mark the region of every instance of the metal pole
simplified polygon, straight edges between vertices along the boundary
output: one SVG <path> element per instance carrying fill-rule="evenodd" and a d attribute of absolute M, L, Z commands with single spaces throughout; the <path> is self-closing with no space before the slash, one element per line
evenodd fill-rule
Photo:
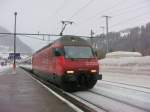
<path fill-rule="evenodd" d="M 109 51 L 109 42 L 108 31 L 109 33 L 108 28 L 108 19 L 112 17 L 109 16 L 102 16 L 106 18 L 106 42 L 107 40 L 106 45 L 107 49 L 106 47 L 107 52 L 106 50 L 107 54 Z"/>
<path fill-rule="evenodd" d="M 93 47 L 93 38 L 92 40 L 94 33 L 92 29 L 91 30 L 90 34 L 91 36 L 91 44 Z"/>
<path fill-rule="evenodd" d="M 109 44 L 108 31 L 108 17 L 106 15 L 106 31 L 107 43 L 107 54 L 109 51 Z"/>
<path fill-rule="evenodd" d="M 14 31 L 14 60 L 13 67 L 15 73 L 16 70 L 16 59 L 15 55 L 16 53 L 16 22 L 17 12 L 14 13 L 15 18 Z"/>

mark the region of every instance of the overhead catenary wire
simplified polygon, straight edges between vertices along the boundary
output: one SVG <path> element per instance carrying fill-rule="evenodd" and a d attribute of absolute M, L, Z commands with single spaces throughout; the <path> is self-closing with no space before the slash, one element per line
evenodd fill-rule
<path fill-rule="evenodd" d="M 59 34 L 52 34 L 40 33 L 42 34 L 38 33 L 16 33 L 17 36 L 23 36 L 35 39 L 42 40 L 43 40 L 43 39 L 36 37 L 33 36 L 48 36 L 51 37 L 49 36 L 56 37 L 61 37 L 61 35 Z M 90 36 L 80 35 L 62 35 L 65 36 L 75 36 L 87 38 L 90 38 Z M 6 35 L 14 35 L 14 33 L 0 33 L 0 36 L 5 34 Z"/>
<path fill-rule="evenodd" d="M 115 7 L 116 7 L 121 4 L 124 0 L 122 0 L 120 1 L 108 8 L 106 8 L 102 10 L 91 16 L 85 20 L 83 20 L 83 22 L 85 22 L 89 21 L 93 19 L 95 19 L 95 17 L 100 15 L 101 13 L 106 12 L 110 10 Z M 82 23 L 82 20 L 81 22 L 79 23 Z"/>
<path fill-rule="evenodd" d="M 21 35 L 29 38 L 40 40 L 43 41 L 50 41 L 43 38 L 40 38 L 31 36 L 25 35 Z"/>
<path fill-rule="evenodd" d="M 142 1 L 137 3 L 137 2 L 135 3 L 130 5 L 130 7 L 126 7 L 122 9 L 126 9 L 127 10 L 133 7 L 133 8 L 135 8 L 135 7 L 133 7 L 133 5 L 135 6 L 137 6 L 137 4 L 141 3 L 140 4 L 143 4 L 142 7 L 137 7 L 136 10 L 139 9 L 143 7 L 145 9 L 145 7 L 143 7 L 143 6 L 145 6 L 145 2 Z M 80 23 L 80 25 L 83 25 L 82 23 L 86 23 L 87 24 L 87 21 L 91 21 L 92 19 L 97 19 L 92 16 L 86 20 L 84 20 L 83 22 L 81 21 L 78 24 Z M 116 17 L 125 14 L 124 12 L 122 12 L 122 10 L 117 10 L 120 11 L 121 13 L 117 14 L 117 16 L 114 16 Z M 121 1 L 120 2 L 118 2 L 118 5 L 119 5 L 119 3 L 121 3 Z M 102 19 L 101 18 L 99 19 L 100 20 L 102 21 Z M 92 22 L 89 23 L 94 24 Z M 110 7 L 109 9 L 111 9 Z M 111 12 L 112 10 L 110 10 Z M 135 9 L 132 9 L 135 10 Z M 109 10 L 106 10 L 109 11 Z M 97 15 L 94 15 L 97 16 Z M 144 4 L 143 4 L 144 3 Z M 116 5 L 117 5 L 117 4 Z M 141 6 L 141 5 L 140 6 Z M 112 7 L 113 7 L 113 6 Z M 132 7 L 131 6 L 132 6 Z M 102 12 L 102 11 L 101 11 Z M 127 11 L 126 11 L 127 12 Z M 113 17 L 114 18 L 114 17 Z"/>
<path fill-rule="evenodd" d="M 113 5 L 110 7 L 101 11 L 100 11 L 94 15 L 89 17 L 89 18 L 83 20 L 78 23 L 78 24 L 82 25 L 80 24 L 84 23 L 88 21 L 91 21 L 98 18 L 95 16 L 101 16 L 98 14 L 105 12 L 112 12 L 111 8 L 112 10 L 113 8 L 118 6 L 119 5 L 123 2 L 123 0 L 118 2 L 114 5 Z M 136 3 L 138 2 L 134 3 L 136 4 L 132 4 L 128 7 L 127 7 L 120 9 L 119 9 L 114 12 L 120 12 L 121 11 L 122 13 L 122 10 L 125 10 L 129 8 L 133 7 L 133 5 L 135 6 L 140 3 L 141 4 L 146 2 L 141 1 L 141 2 Z M 119 15 L 119 14 L 118 13 L 118 15 Z M 101 19 L 101 18 L 100 17 L 100 19 Z"/>
<path fill-rule="evenodd" d="M 117 17 L 123 15 L 127 13 L 131 13 L 133 11 L 135 11 L 139 9 L 140 9 L 141 12 L 142 9 L 146 9 L 148 7 L 144 7 L 148 4 L 144 5 L 141 7 L 135 7 L 137 8 L 133 7 L 132 6 L 132 11 L 130 10 L 127 10 L 123 12 L 121 12 L 112 16 Z"/>
<path fill-rule="evenodd" d="M 128 18 L 128 19 L 119 22 L 110 26 L 110 28 L 117 26 L 120 24 L 124 22 L 127 23 L 127 22 L 131 22 L 132 21 L 138 19 L 141 17 L 145 16 L 145 14 L 149 14 L 149 11 L 141 14 L 137 15 L 131 18 Z M 146 16 L 147 16 L 147 15 Z"/>
<path fill-rule="evenodd" d="M 72 18 L 74 17 L 80 13 L 85 9 L 93 2 L 95 1 L 93 0 L 89 0 L 85 5 L 81 7 L 68 18 L 68 20 L 74 19 Z M 60 34 L 62 35 L 62 33 L 63 29 Z M 65 25 L 66 27 L 66 24 Z M 65 27 L 64 26 L 64 28 L 65 28 Z"/>
<path fill-rule="evenodd" d="M 101 11 L 100 11 L 94 15 L 89 17 L 89 18 L 79 21 L 81 22 L 76 23 L 81 26 L 82 25 L 84 24 L 82 23 L 86 23 L 87 25 L 87 22 L 93 20 L 97 18 L 95 17 L 99 15 L 99 13 L 106 11 L 108 11 L 115 7 L 118 7 L 116 6 L 123 2 L 123 0 L 122 0 L 113 5 L 109 8 L 105 9 Z M 101 17 L 99 20 L 103 21 L 103 20 Z M 91 24 L 93 24 L 92 22 Z M 104 23 L 105 22 L 103 22 L 103 23 Z M 77 32 L 78 32 L 78 31 L 77 30 Z"/>
<path fill-rule="evenodd" d="M 50 20 L 57 16 L 59 12 L 63 10 L 66 6 L 68 3 L 66 3 L 72 1 L 70 0 L 63 0 L 63 1 L 56 9 L 56 11 L 55 9 L 53 13 L 52 11 L 52 13 L 48 15 L 49 16 L 45 18 L 45 21 L 42 22 L 44 23 L 40 25 L 42 25 L 47 22 L 46 20 Z M 57 3 L 57 5 L 58 5 L 58 4 Z"/>
<path fill-rule="evenodd" d="M 42 40 L 42 41 L 49 41 L 44 39 L 46 39 L 38 38 L 38 37 L 34 37 L 30 35 L 36 35 L 36 36 L 39 36 L 38 34 L 22 34 L 22 33 L 16 33 L 17 36 L 19 37 L 19 36 L 25 36 L 25 37 L 28 37 L 34 39 Z M 13 36 L 14 33 L 0 33 L 0 37 L 5 37 L 8 36 L 10 38 L 11 37 L 11 38 L 15 38 Z M 47 35 L 45 34 L 46 36 L 48 36 L 48 34 Z M 40 35 L 41 36 L 41 35 Z"/>
<path fill-rule="evenodd" d="M 89 0 L 85 5 L 81 7 L 75 12 L 74 12 L 70 18 L 71 19 L 80 13 L 82 12 L 80 11 L 82 11 L 86 8 L 93 2 L 95 1 L 93 0 Z"/>
<path fill-rule="evenodd" d="M 4 37 L 8 37 L 10 35 L 8 34 L 2 34 L 4 35 L 0 35 L 0 39 L 2 37 L 3 38 Z M 12 38 L 14 37 L 12 36 L 11 36 Z"/>
<path fill-rule="evenodd" d="M 121 4 L 124 0 L 122 0 L 120 1 L 108 8 L 101 11 L 100 11 L 93 16 L 92 17 L 92 18 L 99 15 L 100 14 L 104 12 L 106 12 L 113 9 L 115 7 L 116 7 Z"/>
<path fill-rule="evenodd" d="M 116 10 L 115 11 L 115 12 L 119 13 L 117 12 L 121 12 L 121 13 L 125 11 L 123 10 L 129 10 L 127 9 L 134 8 L 140 4 L 140 5 L 144 3 L 145 6 L 145 1 L 140 1 L 142 2 L 136 2 L 132 4 L 129 5 L 129 6 L 121 8 L 120 10 L 120 8 Z M 115 10 L 109 10 L 109 12 L 111 12 Z M 135 7 L 133 7 L 133 6 L 134 6 Z M 107 12 L 108 12 L 108 11 L 107 10 Z"/>
<path fill-rule="evenodd" d="M 16 33 L 16 35 L 28 35 L 41 36 L 61 36 L 58 34 L 54 34 L 42 33 Z M 14 35 L 14 33 L 9 33 L 5 32 L 7 33 L 3 32 L 5 33 L 0 33 L 0 35 L 5 35 L 3 34 L 8 35 Z"/>
<path fill-rule="evenodd" d="M 63 10 L 63 7 L 64 9 L 68 1 L 69 2 L 72 0 L 63 0 L 62 4 L 60 4 L 60 6 L 53 12 L 51 16 L 56 15 L 61 11 Z"/>

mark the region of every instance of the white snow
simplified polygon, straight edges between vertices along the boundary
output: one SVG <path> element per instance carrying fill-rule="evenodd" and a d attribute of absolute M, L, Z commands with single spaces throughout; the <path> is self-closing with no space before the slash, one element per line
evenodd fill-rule
<path fill-rule="evenodd" d="M 113 58 L 126 57 L 141 57 L 143 55 L 141 53 L 137 52 L 129 52 L 121 51 L 117 51 L 115 52 L 107 53 L 106 56 L 106 58 Z"/>
<path fill-rule="evenodd" d="M 7 71 L 11 66 L 12 65 L 2 66 L 0 64 L 0 73 L 4 71 Z"/>
<path fill-rule="evenodd" d="M 126 103 L 140 107 L 145 109 L 150 110 L 150 94 L 146 92 L 140 91 L 133 89 L 131 89 L 127 87 L 123 87 L 118 84 L 119 85 L 114 85 L 106 83 L 105 81 L 101 81 L 101 82 L 98 83 L 100 84 L 96 84 L 98 85 L 94 87 L 91 91 L 98 93 L 101 95 L 104 95 L 111 98 L 116 99 L 120 101 L 126 102 Z"/>
<path fill-rule="evenodd" d="M 132 106 L 118 101 L 110 98 L 108 97 L 105 96 L 107 95 L 102 95 L 100 91 L 100 94 L 95 94 L 96 90 L 92 90 L 94 91 L 94 93 L 87 91 L 82 91 L 81 93 L 81 91 L 74 93 L 74 95 L 87 101 L 97 106 L 98 107 L 99 107 L 105 110 L 105 111 L 114 112 L 146 112 L 143 110 L 139 109 Z"/>
<path fill-rule="evenodd" d="M 105 59 L 99 60 L 100 68 L 101 71 L 104 72 L 102 71 L 106 72 L 105 71 L 117 72 L 132 73 L 142 74 L 146 74 L 150 75 L 150 56 L 142 56 L 138 55 L 140 56 L 137 55 L 139 54 L 137 53 L 134 54 L 133 52 L 133 55 L 133 56 L 129 55 L 130 56 L 126 55 L 127 57 L 119 55 L 120 56 L 116 55 L 114 56 L 113 54 L 112 57 L 107 58 L 107 56 Z M 125 53 L 123 54 L 127 54 L 129 53 Z M 137 54 L 135 57 L 134 55 Z M 129 54 L 131 54 L 130 52 Z"/>

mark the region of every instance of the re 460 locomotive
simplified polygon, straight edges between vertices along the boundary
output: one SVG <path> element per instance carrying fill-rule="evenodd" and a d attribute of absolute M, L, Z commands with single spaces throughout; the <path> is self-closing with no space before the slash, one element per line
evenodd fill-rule
<path fill-rule="evenodd" d="M 101 74 L 99 74 L 99 65 L 94 51 L 91 46 L 87 41 L 80 37 L 74 36 L 63 36 L 52 43 L 46 46 L 35 53 L 32 58 L 32 68 L 33 72 L 37 74 L 40 77 L 48 81 L 57 85 L 63 89 L 67 91 L 74 91 L 91 89 L 96 84 L 97 80 L 103 79 Z"/>

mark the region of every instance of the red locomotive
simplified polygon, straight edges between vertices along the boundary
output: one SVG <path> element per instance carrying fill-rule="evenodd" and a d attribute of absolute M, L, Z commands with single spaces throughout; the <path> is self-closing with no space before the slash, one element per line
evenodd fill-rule
<path fill-rule="evenodd" d="M 46 46 L 38 51 L 33 55 L 32 62 L 32 68 L 33 72 L 37 74 L 39 77 L 43 78 L 48 81 L 57 85 L 67 91 L 72 91 L 85 90 L 90 89 L 96 84 L 97 80 L 102 79 L 102 75 L 99 74 L 99 66 L 98 61 L 94 52 L 92 48 L 88 42 L 82 38 L 75 36 L 63 36 L 52 43 Z"/>

